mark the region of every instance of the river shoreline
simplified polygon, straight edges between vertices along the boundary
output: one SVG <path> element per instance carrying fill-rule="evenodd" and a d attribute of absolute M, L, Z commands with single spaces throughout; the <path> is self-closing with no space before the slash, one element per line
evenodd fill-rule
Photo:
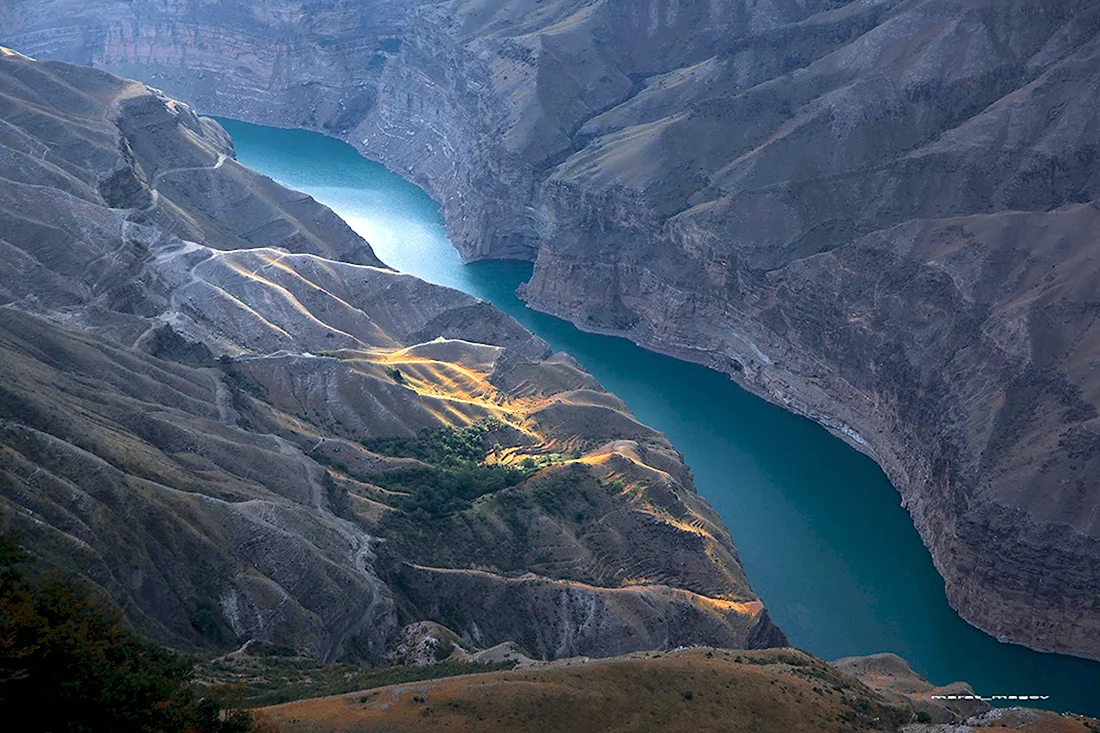
<path fill-rule="evenodd" d="M 1100 689 L 1100 665 L 1081 659 L 1040 653 L 999 642 L 967 624 L 947 606 L 942 582 L 891 484 L 861 448 L 840 431 L 799 416 L 698 359 L 646 349 L 620 334 L 600 334 L 526 307 L 514 291 L 530 274 L 530 262 L 480 261 L 465 266 L 447 240 L 436 205 L 427 195 L 345 144 L 316 134 L 226 122 L 237 143 L 240 161 L 310 194 L 332 207 L 372 243 L 390 266 L 486 299 L 586 365 L 607 388 L 622 396 L 641 419 L 666 433 L 693 469 L 700 492 L 715 506 L 730 529 L 750 579 L 794 644 L 826 658 L 891 651 L 909 659 L 916 669 L 937 684 L 966 679 L 982 694 L 1002 694 L 1018 689 L 1052 695 L 1051 708 L 1096 713 L 1089 690 Z M 396 197 L 398 204 L 379 203 L 380 187 Z"/>

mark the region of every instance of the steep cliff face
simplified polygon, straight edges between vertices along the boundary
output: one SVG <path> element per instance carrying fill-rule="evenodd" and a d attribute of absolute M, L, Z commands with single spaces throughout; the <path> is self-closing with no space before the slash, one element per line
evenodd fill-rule
<path fill-rule="evenodd" d="M 513 3 L 473 0 L 400 5 L 374 1 L 357 29 L 353 10 L 338 1 L 284 3 L 227 14 L 180 4 L 87 8 L 60 0 L 49 7 L 21 0 L 0 11 L 0 39 L 28 51 L 129 70 L 215 112 L 276 124 L 309 126 L 339 135 L 416 181 L 441 201 L 452 237 L 465 257 L 527 257 L 537 264 L 524 294 L 533 306 L 728 372 L 747 388 L 820 421 L 880 462 L 903 497 L 961 615 L 993 634 L 1038 648 L 1099 657 L 1100 495 L 1093 477 L 1100 466 L 1096 349 L 1097 151 L 1100 9 L 1088 0 L 958 0 L 557 1 Z M 287 100 L 307 80 L 325 90 Z M 343 23 L 313 23 L 338 12 Z"/>
<path fill-rule="evenodd" d="M 1012 3 L 984 4 L 908 3 L 888 12 L 857 39 L 787 74 L 742 89 L 720 79 L 738 64 L 718 63 L 714 84 L 694 84 L 688 101 L 676 80 L 653 82 L 634 101 L 585 123 L 599 137 L 553 172 L 543 190 L 557 227 L 541 250 L 526 295 L 532 303 L 597 328 L 621 329 L 643 343 L 724 369 L 753 390 L 816 418 L 879 460 L 899 490 L 945 581 L 950 602 L 966 618 L 999 636 L 1044 649 L 1099 656 L 1096 585 L 1100 572 L 1097 470 L 1096 262 L 1096 89 L 1100 82 L 1096 8 L 1090 4 Z"/>
<path fill-rule="evenodd" d="M 471 648 L 515 641 L 540 658 L 606 654 L 671 645 L 771 646 L 785 641 L 748 585 L 728 533 L 695 489 L 678 453 L 578 366 L 486 302 L 389 270 L 331 210 L 235 163 L 230 139 L 217 124 L 140 84 L 84 67 L 29 59 L 0 48 L 0 507 L 5 525 L 22 530 L 28 548 L 49 564 L 82 574 L 124 607 L 136 625 L 167 643 L 231 648 L 250 638 L 290 645 L 323 659 L 384 660 L 406 624 L 442 622 Z"/>

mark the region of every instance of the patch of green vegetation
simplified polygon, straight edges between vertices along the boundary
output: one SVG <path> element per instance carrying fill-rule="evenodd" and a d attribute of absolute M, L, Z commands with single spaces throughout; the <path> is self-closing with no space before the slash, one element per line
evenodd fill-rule
<path fill-rule="evenodd" d="M 534 503 L 548 514 L 554 516 L 567 516 L 566 509 L 575 509 L 577 497 L 585 498 L 582 486 L 588 476 L 586 468 L 577 464 L 569 464 L 540 475 L 537 479 L 531 493 Z M 581 508 L 578 523 L 586 518 L 586 511 Z"/>
<path fill-rule="evenodd" d="M 190 622 L 192 627 L 205 638 L 210 640 L 223 647 L 231 643 L 233 639 L 233 632 L 213 601 L 208 599 L 199 601 L 190 615 Z"/>
<path fill-rule="evenodd" d="M 495 493 L 524 482 L 535 472 L 535 467 L 520 468 L 499 464 L 487 464 L 483 462 L 490 450 L 494 429 L 500 424 L 492 422 L 480 422 L 463 428 L 445 427 L 422 430 L 414 437 L 375 438 L 362 441 L 363 445 L 374 452 L 393 457 L 413 458 L 430 465 L 413 467 L 378 473 L 364 478 L 377 486 L 407 495 L 398 500 L 398 507 L 417 522 L 430 522 L 469 508 L 478 497 Z"/>
<path fill-rule="evenodd" d="M 100 604 L 80 585 L 57 574 L 33 575 L 26 569 L 31 560 L 14 537 L 0 534 L 0 709 L 25 711 L 28 729 L 72 733 L 107 730 L 128 730 L 152 733 L 246 733 L 260 729 L 251 713 L 240 708 L 237 687 L 221 685 L 199 691 L 192 679 L 192 663 L 178 654 L 138 638 L 124 623 L 122 612 Z"/>
<path fill-rule="evenodd" d="M 462 619 L 460 614 L 458 605 L 450 601 L 444 601 L 440 603 L 439 617 L 440 623 L 449 628 L 462 628 Z"/>
<path fill-rule="evenodd" d="M 438 519 L 469 508 L 474 500 L 483 495 L 494 493 L 521 483 L 531 476 L 529 472 L 513 467 L 494 464 L 450 467 L 427 466 L 402 469 L 375 474 L 370 477 L 372 483 L 388 490 L 407 494 L 398 500 L 398 507 L 416 518 L 427 521 Z"/>
<path fill-rule="evenodd" d="M 406 383 L 405 377 L 399 368 L 394 367 L 394 368 L 385 370 L 387 373 L 395 383 L 403 385 Z"/>
<path fill-rule="evenodd" d="M 607 483 L 601 482 L 602 483 L 616 493 L 622 493 L 626 491 L 628 487 L 626 483 L 620 479 L 615 479 Z"/>
<path fill-rule="evenodd" d="M 554 514 L 562 507 L 564 494 L 570 489 L 570 482 L 563 477 L 554 477 L 540 482 L 532 490 L 532 496 L 536 504 L 548 513 Z"/>
<path fill-rule="evenodd" d="M 249 375 L 237 368 L 232 358 L 224 354 L 218 358 L 218 365 L 224 375 L 224 379 L 226 383 L 234 393 L 247 393 L 262 401 L 269 401 L 268 391 L 261 385 L 253 381 Z"/>
<path fill-rule="evenodd" d="M 530 531 L 532 510 L 529 501 L 529 497 L 519 491 L 508 491 L 498 495 L 499 513 L 509 530 L 512 538 L 512 556 L 518 560 L 527 555 L 531 548 L 531 535 Z"/>
<path fill-rule="evenodd" d="M 408 437 L 369 438 L 361 441 L 367 449 L 386 456 L 410 458 L 437 465 L 446 466 L 476 463 L 484 460 L 490 449 L 489 438 L 497 422 L 479 422 L 460 428 L 449 426 L 422 429 L 416 436 Z"/>
<path fill-rule="evenodd" d="M 559 453 L 550 453 L 525 457 L 519 464 L 522 468 L 534 470 L 540 469 L 547 466 L 559 464 L 571 459 L 579 458 L 581 456 L 571 454 L 567 456 Z"/>
<path fill-rule="evenodd" d="M 242 704 L 249 707 L 260 707 L 310 698 L 343 694 L 397 684 L 469 674 L 498 671 L 514 668 L 515 662 L 483 664 L 449 660 L 422 666 L 367 667 L 344 664 L 327 664 L 311 658 L 268 656 L 228 661 L 222 658 L 199 664 L 196 669 L 197 677 L 224 684 L 228 682 L 240 686 L 243 691 Z"/>

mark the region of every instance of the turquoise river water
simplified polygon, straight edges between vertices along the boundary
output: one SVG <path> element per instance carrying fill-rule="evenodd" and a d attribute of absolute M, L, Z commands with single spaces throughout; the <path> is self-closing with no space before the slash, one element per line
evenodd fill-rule
<path fill-rule="evenodd" d="M 1100 716 L 1100 663 L 1064 656 L 1043 654 L 1000 642 L 965 623 L 947 604 L 943 585 L 896 492 L 876 464 L 812 422 L 786 412 L 742 390 L 721 373 L 649 352 L 624 339 L 580 332 L 568 322 L 526 309 L 514 291 L 531 273 L 530 263 L 486 262 L 463 265 L 448 241 L 437 205 L 423 191 L 339 141 L 306 131 L 274 129 L 221 119 L 233 137 L 239 161 L 327 204 L 369 241 L 380 258 L 392 267 L 488 300 L 559 349 L 577 358 L 606 388 L 618 394 L 643 422 L 664 432 L 685 457 L 702 495 L 715 507 L 730 530 L 753 587 L 793 644 L 826 659 L 888 651 L 904 656 L 916 670 L 938 684 L 965 679 L 982 695 L 1050 695 L 1048 707 Z"/>

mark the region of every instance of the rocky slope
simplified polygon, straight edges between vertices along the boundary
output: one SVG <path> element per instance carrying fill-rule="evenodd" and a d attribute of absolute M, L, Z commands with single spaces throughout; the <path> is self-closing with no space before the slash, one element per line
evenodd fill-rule
<path fill-rule="evenodd" d="M 325 659 L 383 661 L 402 638 L 402 627 L 432 620 L 472 647 L 514 642 L 536 658 L 608 654 L 693 643 L 758 647 L 784 643 L 745 578 L 727 531 L 696 491 L 678 453 L 572 361 L 484 302 L 385 268 L 365 243 L 328 209 L 235 163 L 230 139 L 218 125 L 141 84 L 87 68 L 29 59 L 2 48 L 0 65 L 0 515 L 35 554 L 54 566 L 79 572 L 124 607 L 135 624 L 164 642 L 187 647 L 235 647 L 248 638 L 274 641 Z"/>
<path fill-rule="evenodd" d="M 747 388 L 821 422 L 880 462 L 897 488 L 946 583 L 948 599 L 964 617 L 993 634 L 1038 648 L 1100 658 L 1100 521 L 1097 341 L 1097 150 L 1100 8 L 1093 0 L 604 0 L 393 2 L 291 1 L 239 4 L 217 11 L 193 2 L 85 4 L 15 0 L 0 10 L 0 39 L 27 51 L 127 71 L 214 112 L 261 122 L 316 128 L 342 137 L 423 185 L 442 203 L 452 237 L 465 256 L 534 258 L 535 276 L 523 293 L 532 305 L 572 319 L 585 328 L 623 333 L 647 346 L 726 371 Z"/>

